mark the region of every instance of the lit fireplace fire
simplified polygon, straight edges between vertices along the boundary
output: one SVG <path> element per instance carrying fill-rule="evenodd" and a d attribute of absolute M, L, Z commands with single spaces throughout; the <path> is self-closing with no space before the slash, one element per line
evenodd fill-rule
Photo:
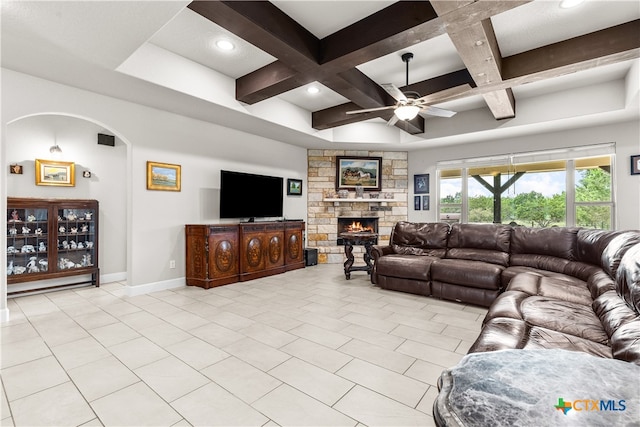
<path fill-rule="evenodd" d="M 347 232 L 374 232 L 374 228 L 370 226 L 366 227 L 361 224 L 362 223 L 358 221 L 354 221 L 350 224 L 346 225 L 345 230 Z"/>

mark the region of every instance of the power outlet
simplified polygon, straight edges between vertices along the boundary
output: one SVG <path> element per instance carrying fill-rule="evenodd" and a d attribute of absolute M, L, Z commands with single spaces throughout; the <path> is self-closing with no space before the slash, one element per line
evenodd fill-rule
<path fill-rule="evenodd" d="M 175 260 L 170 260 L 169 263 L 169 268 L 172 269 L 176 268 L 176 265 Z"/>

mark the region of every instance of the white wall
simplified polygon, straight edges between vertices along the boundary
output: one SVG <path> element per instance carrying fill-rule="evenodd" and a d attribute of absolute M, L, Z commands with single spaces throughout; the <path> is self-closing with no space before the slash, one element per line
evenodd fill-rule
<path fill-rule="evenodd" d="M 431 178 L 430 183 L 431 207 L 430 211 L 421 211 L 409 210 L 409 220 L 425 222 L 436 221 L 437 216 L 436 205 L 437 190 L 436 171 L 436 163 L 440 161 L 453 160 L 504 154 L 538 151 L 549 149 L 580 146 L 614 142 L 616 146 L 615 169 L 616 210 L 617 214 L 616 223 L 618 229 L 640 229 L 640 175 L 630 175 L 630 156 L 640 154 L 640 123 L 638 120 L 602 126 L 591 127 L 497 140 L 488 142 L 477 142 L 430 149 L 411 152 L 409 158 L 409 195 L 414 195 L 412 175 L 416 174 L 429 173 Z"/>
<path fill-rule="evenodd" d="M 108 129 L 126 145 L 127 157 L 124 162 L 127 240 L 126 245 L 129 294 L 134 294 L 153 287 L 184 285 L 185 261 L 184 225 L 190 223 L 219 222 L 217 210 L 217 196 L 220 168 L 301 179 L 306 183 L 307 157 L 305 149 L 185 117 L 58 84 L 12 71 L 2 69 L 2 122 L 4 132 L 14 126 L 7 123 L 34 114 L 61 114 L 84 118 Z M 182 165 L 182 192 L 146 191 L 146 163 L 152 161 L 178 164 Z M 306 219 L 306 197 L 285 197 L 284 207 L 285 217 Z M 11 135 L 3 135 L 3 142 L 8 146 L 21 143 L 10 139 Z M 105 159 L 93 158 L 77 160 L 92 165 Z M 6 208 L 6 178 L 3 184 L 2 210 Z M 100 171 L 100 180 L 95 184 L 107 187 L 109 183 Z M 40 153 L 17 155 L 25 159 L 35 159 Z M 8 178 L 8 165 L 13 159 L 6 158 L 2 161 Z M 109 224 L 102 223 L 102 233 L 109 233 Z M 169 269 L 169 260 L 175 260 L 177 269 Z M 107 249 L 100 254 L 102 259 L 110 256 Z M 42 194 L 16 194 L 10 191 L 10 195 L 37 196 Z M 6 288 L 6 277 L 3 272 L 0 276 Z M 249 191 L 240 197 L 252 197 Z M 25 170 L 25 177 L 29 180 L 29 171 Z M 4 147 L 9 154 L 13 149 Z"/>

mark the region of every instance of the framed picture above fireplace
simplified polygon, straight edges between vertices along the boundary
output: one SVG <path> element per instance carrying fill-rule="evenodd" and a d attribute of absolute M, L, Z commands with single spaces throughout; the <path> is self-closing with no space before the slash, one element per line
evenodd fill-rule
<path fill-rule="evenodd" d="M 360 185 L 366 191 L 381 191 L 382 176 L 382 157 L 376 157 L 340 156 L 336 156 L 336 190 L 345 189 L 354 189 Z"/>

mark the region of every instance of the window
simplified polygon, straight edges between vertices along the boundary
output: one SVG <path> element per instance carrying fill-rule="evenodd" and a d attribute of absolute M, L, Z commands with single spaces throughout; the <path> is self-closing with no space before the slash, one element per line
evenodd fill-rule
<path fill-rule="evenodd" d="M 592 228 L 611 229 L 613 209 L 611 185 L 612 181 L 611 172 L 611 160 L 610 156 L 585 159 L 579 159 L 575 161 L 575 210 L 576 226 Z"/>
<path fill-rule="evenodd" d="M 461 220 L 462 208 L 462 186 L 461 169 L 455 169 L 453 170 L 445 170 L 439 171 L 440 185 L 440 197 L 439 204 L 440 220 L 447 222 L 458 222 Z"/>
<path fill-rule="evenodd" d="M 438 165 L 440 219 L 447 222 L 498 223 L 536 227 L 565 226 L 576 226 L 609 229 L 613 227 L 614 205 L 612 195 L 612 154 L 585 157 L 590 153 L 613 152 L 613 144 L 608 145 L 542 153 L 532 153 L 462 161 L 456 163 L 463 167 L 455 168 L 450 167 L 453 162 L 444 162 Z"/>

